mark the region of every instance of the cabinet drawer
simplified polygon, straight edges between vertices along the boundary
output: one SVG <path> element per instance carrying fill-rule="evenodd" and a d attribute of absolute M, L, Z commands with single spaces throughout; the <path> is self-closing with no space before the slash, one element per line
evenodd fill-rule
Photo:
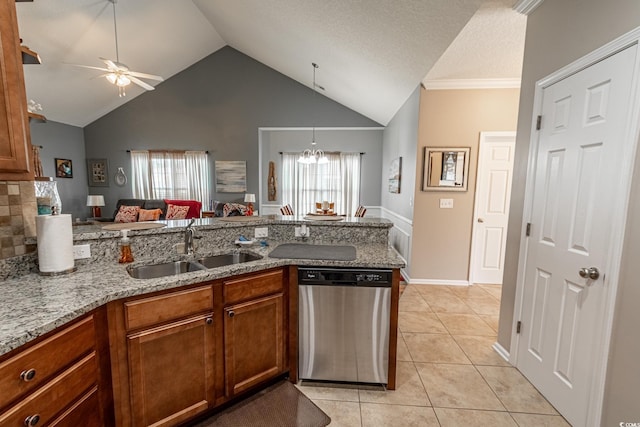
<path fill-rule="evenodd" d="M 232 304 L 246 300 L 268 295 L 282 291 L 283 287 L 283 270 L 276 270 L 235 280 L 223 281 L 223 287 L 224 301 L 225 305 Z"/>
<path fill-rule="evenodd" d="M 79 426 L 88 427 L 100 427 L 104 425 L 101 418 L 100 405 L 98 391 L 98 387 L 94 386 L 91 390 L 79 399 L 68 409 L 55 420 L 51 423 L 49 427 Z"/>
<path fill-rule="evenodd" d="M 26 417 L 39 417 L 38 425 L 47 425 L 53 417 L 69 406 L 92 386 L 96 384 L 97 378 L 96 352 L 92 352 L 52 380 L 0 415 L 0 426 L 19 427 L 24 426 Z"/>
<path fill-rule="evenodd" d="M 198 288 L 127 302 L 124 304 L 126 328 L 130 330 L 158 324 L 213 310 L 213 290 L 212 286 L 207 286 Z"/>
<path fill-rule="evenodd" d="M 23 394 L 31 391 L 42 385 L 48 379 L 94 348 L 95 344 L 95 332 L 93 315 L 81 321 L 24 351 L 0 364 L 0 408 L 4 407 Z"/>

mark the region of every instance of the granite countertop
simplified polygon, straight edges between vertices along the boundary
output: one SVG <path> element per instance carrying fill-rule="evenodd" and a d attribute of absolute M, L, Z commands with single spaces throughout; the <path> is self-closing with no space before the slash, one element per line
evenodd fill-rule
<path fill-rule="evenodd" d="M 377 268 L 403 268 L 404 263 L 395 250 L 387 245 L 378 244 L 356 245 L 356 261 L 326 261 L 298 259 L 278 259 L 269 257 L 268 253 L 278 245 L 272 241 L 268 247 L 254 246 L 240 250 L 258 253 L 263 256 L 261 260 L 153 279 L 133 279 L 126 273 L 126 266 L 114 262 L 79 265 L 77 271 L 67 275 L 48 277 L 32 273 L 0 283 L 0 320 L 0 356 L 94 309 L 114 300 L 183 286 L 281 266 L 294 265 L 331 266 Z M 217 254 L 213 253 L 198 253 L 197 257 Z M 166 261 L 155 259 L 154 263 Z M 131 265 L 146 263 L 141 261 Z"/>

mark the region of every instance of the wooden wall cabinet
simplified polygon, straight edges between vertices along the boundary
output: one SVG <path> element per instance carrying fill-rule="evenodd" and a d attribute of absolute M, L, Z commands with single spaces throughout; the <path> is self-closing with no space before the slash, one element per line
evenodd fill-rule
<path fill-rule="evenodd" d="M 0 364 L 0 425 L 12 427 L 43 425 L 65 426 L 69 425 L 102 426 L 109 423 L 111 418 L 107 413 L 111 411 L 109 404 L 110 399 L 102 400 L 100 393 L 102 386 L 102 378 L 111 379 L 101 374 L 101 367 L 110 363 L 99 360 L 106 356 L 101 354 L 102 346 L 98 344 L 94 315 L 92 314 L 8 358 Z M 111 395 L 110 388 L 107 384 L 105 393 Z"/>
<path fill-rule="evenodd" d="M 0 180 L 33 180 L 33 169 L 30 163 L 30 152 L 31 148 L 29 125 L 24 77 L 15 6 L 15 0 L 0 0 Z"/>

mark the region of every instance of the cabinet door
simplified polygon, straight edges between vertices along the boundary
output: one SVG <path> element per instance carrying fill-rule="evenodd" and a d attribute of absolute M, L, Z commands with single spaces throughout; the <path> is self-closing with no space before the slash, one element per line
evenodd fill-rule
<path fill-rule="evenodd" d="M 283 293 L 274 295 L 225 308 L 224 322 L 226 380 L 226 396 L 232 396 L 281 373 L 283 369 L 284 342 L 283 337 Z"/>
<path fill-rule="evenodd" d="M 134 426 L 163 425 L 175 425 L 207 409 L 214 398 L 214 338 L 213 315 L 209 314 L 127 335 L 129 362 L 132 417 Z"/>
<path fill-rule="evenodd" d="M 25 89 L 15 7 L 15 0 L 0 0 L 0 180 L 33 180 L 33 171 L 29 163 L 30 138 Z"/>

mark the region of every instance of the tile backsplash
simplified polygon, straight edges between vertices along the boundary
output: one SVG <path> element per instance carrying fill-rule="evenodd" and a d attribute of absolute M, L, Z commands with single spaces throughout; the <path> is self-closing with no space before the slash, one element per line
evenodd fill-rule
<path fill-rule="evenodd" d="M 25 245 L 25 237 L 31 237 L 36 235 L 35 218 L 37 210 L 34 185 L 33 181 L 0 181 L 0 259 L 4 259 L 20 255 L 35 251 L 35 245 Z"/>

